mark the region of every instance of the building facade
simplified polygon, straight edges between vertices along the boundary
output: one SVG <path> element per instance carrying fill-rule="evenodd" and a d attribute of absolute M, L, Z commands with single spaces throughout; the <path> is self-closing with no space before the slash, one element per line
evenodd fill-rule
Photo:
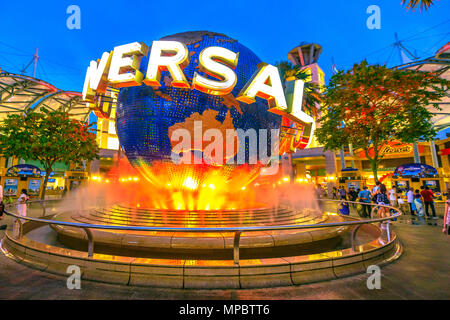
<path fill-rule="evenodd" d="M 433 116 L 432 121 L 438 134 L 432 141 L 424 141 L 413 144 L 406 144 L 399 142 L 391 142 L 383 146 L 382 152 L 384 156 L 378 168 L 378 178 L 389 187 L 394 186 L 406 186 L 402 181 L 408 181 L 408 186 L 416 188 L 426 184 L 438 192 L 446 193 L 450 185 L 450 93 L 439 103 L 440 111 L 430 105 L 429 109 Z M 344 146 L 338 151 L 324 151 L 322 147 L 315 142 L 309 148 L 297 151 L 291 155 L 293 171 L 297 180 L 319 183 L 330 189 L 334 186 L 342 185 L 347 189 L 351 187 L 360 188 L 365 185 L 373 186 L 375 182 L 370 163 L 362 150 L 353 150 L 352 146 Z M 411 69 L 419 71 L 434 71 L 444 78 L 450 81 L 450 47 L 448 43 L 437 52 L 435 56 L 395 67 L 401 69 Z M 437 175 L 432 175 L 428 177 L 413 177 L 405 179 L 395 174 L 396 169 L 405 165 L 418 163 L 431 166 L 436 169 Z M 286 163 L 288 157 L 284 155 L 282 160 Z"/>

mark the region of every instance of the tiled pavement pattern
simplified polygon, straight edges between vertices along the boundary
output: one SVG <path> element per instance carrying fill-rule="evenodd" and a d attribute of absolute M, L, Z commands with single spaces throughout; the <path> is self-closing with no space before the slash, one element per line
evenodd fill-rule
<path fill-rule="evenodd" d="M 237 290 L 210 290 L 166 289 L 120 286 L 86 281 L 82 281 L 80 290 L 67 290 L 65 277 L 44 273 L 21 265 L 0 254 L 0 299 L 158 299 L 313 299 L 450 299 L 450 237 L 441 233 L 442 227 L 430 226 L 416 226 L 400 223 L 395 223 L 395 228 L 404 247 L 404 252 L 401 258 L 395 262 L 382 268 L 381 290 L 369 290 L 365 284 L 369 274 L 364 274 L 347 278 L 306 285 L 276 288 Z M 5 231 L 0 231 L 0 236 L 3 237 Z M 5 222 L 11 222 L 8 217 Z"/>

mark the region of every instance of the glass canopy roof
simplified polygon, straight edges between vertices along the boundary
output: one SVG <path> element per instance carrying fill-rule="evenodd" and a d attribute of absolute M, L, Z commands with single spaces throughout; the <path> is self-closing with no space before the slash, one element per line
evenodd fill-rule
<path fill-rule="evenodd" d="M 443 78 L 450 80 L 450 43 L 448 43 L 438 50 L 435 56 L 425 59 L 408 63 L 397 67 L 400 69 L 409 69 L 427 72 L 436 72 Z M 437 110 L 431 106 L 429 110 L 434 114 L 432 120 L 438 132 L 439 131 L 450 127 L 450 92 L 446 92 L 448 94 L 437 103 L 441 110 Z"/>
<path fill-rule="evenodd" d="M 51 110 L 59 110 L 68 112 L 74 119 L 86 121 L 91 110 L 86 105 L 82 100 L 82 94 L 78 92 L 64 91 L 58 89 L 54 86 L 44 81 L 29 76 L 0 72 L 0 122 L 9 114 L 17 113 L 15 114 L 25 113 L 32 110 L 38 112 L 43 108 Z"/>

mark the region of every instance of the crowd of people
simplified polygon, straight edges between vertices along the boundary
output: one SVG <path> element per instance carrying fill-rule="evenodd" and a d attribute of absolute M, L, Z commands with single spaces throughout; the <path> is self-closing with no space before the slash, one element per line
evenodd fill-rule
<path fill-rule="evenodd" d="M 331 197 L 341 201 L 339 205 L 339 210 L 341 214 L 350 215 L 350 207 L 349 202 L 360 202 L 357 204 L 351 203 L 352 206 L 357 209 L 358 213 L 361 217 L 368 218 L 371 216 L 371 212 L 375 204 L 380 206 L 376 207 L 378 215 L 381 218 L 389 216 L 390 210 L 380 205 L 387 205 L 400 208 L 407 212 L 416 218 L 413 224 L 422 224 L 426 221 L 430 224 L 437 224 L 438 216 L 437 218 L 434 199 L 436 198 L 432 190 L 426 186 L 421 186 L 420 189 L 409 188 L 405 193 L 399 190 L 394 186 L 388 190 L 383 183 L 377 181 L 375 186 L 371 191 L 367 186 L 363 186 L 363 190 L 350 187 L 348 191 L 341 185 L 339 188 L 333 187 Z M 447 192 L 447 199 L 445 203 L 444 214 L 444 227 L 442 231 L 449 234 L 450 230 L 450 188 Z M 322 190 L 321 186 L 317 185 L 316 190 Z M 322 194 L 322 191 L 316 191 L 317 194 Z"/>

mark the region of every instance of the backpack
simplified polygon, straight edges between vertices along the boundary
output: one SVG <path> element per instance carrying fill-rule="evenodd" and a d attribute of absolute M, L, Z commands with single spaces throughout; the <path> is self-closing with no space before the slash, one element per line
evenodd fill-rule
<path fill-rule="evenodd" d="M 391 204 L 390 203 L 388 198 L 386 194 L 382 193 L 378 193 L 376 196 L 376 202 L 378 203 L 382 202 L 386 204 L 387 205 Z"/>

